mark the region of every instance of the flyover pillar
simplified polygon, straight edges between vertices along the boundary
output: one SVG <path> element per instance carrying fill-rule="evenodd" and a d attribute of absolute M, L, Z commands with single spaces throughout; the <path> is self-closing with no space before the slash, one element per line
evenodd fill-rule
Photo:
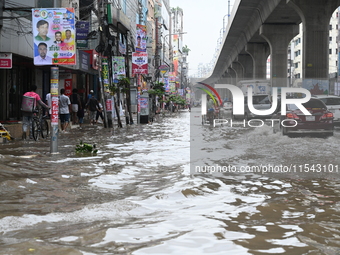
<path fill-rule="evenodd" d="M 225 89 L 216 89 L 217 93 L 218 92 L 222 99 L 223 100 L 227 98 L 229 101 L 231 98 L 231 92 L 229 90 Z M 230 77 L 223 77 L 215 84 L 230 84 Z M 230 75 L 225 75 L 228 76 Z"/>
<path fill-rule="evenodd" d="M 227 70 L 228 75 L 229 73 L 230 79 L 229 77 L 230 83 L 230 84 L 235 85 L 236 85 L 237 81 L 237 74 L 230 66 Z"/>
<path fill-rule="evenodd" d="M 266 79 L 266 69 L 267 59 L 270 53 L 270 49 L 268 44 L 266 43 L 247 43 L 245 50 L 252 58 L 253 60 L 253 67 L 251 79 Z"/>
<path fill-rule="evenodd" d="M 303 67 L 302 75 L 303 79 L 324 79 L 328 80 L 329 76 L 329 25 L 332 14 L 340 4 L 340 0 L 329 0 L 325 1 L 315 0 L 288 0 L 287 3 L 295 9 L 303 21 L 303 46 L 302 61 Z"/>
<path fill-rule="evenodd" d="M 265 24 L 260 27 L 260 35 L 266 39 L 269 44 L 270 48 L 271 61 L 270 70 L 271 79 L 272 87 L 287 87 L 288 83 L 288 45 L 291 40 L 299 33 L 299 25 L 293 24 Z"/>
<path fill-rule="evenodd" d="M 236 74 L 236 78 L 235 82 L 237 83 L 238 81 L 243 79 L 244 75 L 244 69 L 242 65 L 238 62 L 234 61 L 233 63 L 232 61 L 231 68 L 234 70 Z"/>
<path fill-rule="evenodd" d="M 239 54 L 237 60 L 243 67 L 244 69 L 244 79 L 252 79 L 253 77 L 253 61 L 250 55 L 248 54 Z"/>

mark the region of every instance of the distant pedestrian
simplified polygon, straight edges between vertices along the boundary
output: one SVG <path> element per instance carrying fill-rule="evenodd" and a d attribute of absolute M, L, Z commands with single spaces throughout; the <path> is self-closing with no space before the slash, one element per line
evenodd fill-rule
<path fill-rule="evenodd" d="M 96 120 L 95 123 L 97 123 L 100 115 L 101 118 L 103 123 L 104 119 L 103 114 L 103 107 L 101 103 L 100 103 L 98 99 L 98 103 L 99 107 L 97 110 L 96 116 Z"/>
<path fill-rule="evenodd" d="M 71 106 L 70 98 L 63 93 L 65 93 L 65 89 L 64 88 L 60 90 L 59 103 L 59 109 L 61 125 L 61 130 L 62 132 L 66 132 L 66 130 L 69 124 L 70 116 L 70 104 Z"/>
<path fill-rule="evenodd" d="M 85 109 L 84 110 L 85 106 L 84 101 L 80 96 L 81 107 L 82 106 L 78 111 L 77 114 L 79 126 L 80 129 L 82 129 L 83 121 L 84 121 Z"/>
<path fill-rule="evenodd" d="M 50 108 L 48 112 L 48 117 L 50 118 L 52 111 L 52 102 L 51 93 L 47 93 L 45 99 L 46 103 L 49 107 Z"/>
<path fill-rule="evenodd" d="M 72 114 L 71 119 L 72 117 L 72 123 L 73 125 L 78 124 L 78 119 L 77 114 L 78 110 L 80 110 L 82 108 L 80 100 L 80 95 L 78 94 L 78 90 L 79 89 L 75 88 L 72 90 L 72 94 L 70 96 L 71 106 Z"/>
<path fill-rule="evenodd" d="M 92 98 L 93 95 L 94 97 L 94 91 L 92 90 L 90 90 L 90 93 L 88 95 L 88 100 Z"/>
<path fill-rule="evenodd" d="M 86 109 L 87 107 L 90 113 L 90 123 L 91 125 L 95 124 L 96 120 L 96 117 L 97 109 L 99 109 L 99 107 L 98 100 L 94 97 L 93 93 L 92 96 L 88 101 L 86 104 Z"/>

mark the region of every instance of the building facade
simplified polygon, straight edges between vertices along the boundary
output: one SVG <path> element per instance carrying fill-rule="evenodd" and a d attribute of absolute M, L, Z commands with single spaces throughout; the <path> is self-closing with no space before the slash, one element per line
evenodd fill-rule
<path fill-rule="evenodd" d="M 100 87 L 100 67 L 98 61 L 99 56 L 110 58 L 114 56 L 125 57 L 126 76 L 131 79 L 132 87 L 137 87 L 144 83 L 148 89 L 160 78 L 164 78 L 158 67 L 165 65 L 169 66 L 168 72 L 176 72 L 177 78 L 183 76 L 182 68 L 187 66 L 183 63 L 182 51 L 183 11 L 172 12 L 170 0 L 121 0 L 115 1 L 93 0 L 5 0 L 0 2 L 0 53 L 2 57 L 11 56 L 12 67 L 0 66 L 0 121 L 18 121 L 22 119 L 21 109 L 20 108 L 22 95 L 34 84 L 38 87 L 37 92 L 43 100 L 50 91 L 51 77 L 51 65 L 33 65 L 34 50 L 32 16 L 32 8 L 75 8 L 75 25 L 77 33 L 73 38 L 77 40 L 76 47 L 76 65 L 59 65 L 59 89 L 67 86 L 71 90 L 76 87 L 85 101 L 90 90 L 94 90 L 97 97 L 101 98 Z M 146 40 L 146 51 L 148 55 L 148 73 L 139 77 L 132 74 L 132 54 L 136 48 L 136 28 L 138 24 L 145 26 L 147 31 Z M 131 89 L 133 105 L 137 105 L 137 92 Z M 173 62 L 174 57 L 177 62 Z"/>

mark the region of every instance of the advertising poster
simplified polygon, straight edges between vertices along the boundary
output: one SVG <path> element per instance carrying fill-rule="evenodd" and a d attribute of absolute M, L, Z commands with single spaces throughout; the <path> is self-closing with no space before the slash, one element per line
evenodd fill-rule
<path fill-rule="evenodd" d="M 146 26 L 138 24 L 137 23 L 136 32 L 136 44 L 135 42 L 136 48 L 136 52 L 146 52 Z"/>
<path fill-rule="evenodd" d="M 53 96 L 51 100 L 52 100 L 52 105 L 51 120 L 51 124 L 54 125 L 58 125 L 59 121 L 58 117 L 59 115 L 59 100 L 57 96 Z"/>
<path fill-rule="evenodd" d="M 118 79 L 126 77 L 125 66 L 125 57 L 119 56 L 114 56 L 112 59 L 112 70 L 114 78 L 114 79 Z"/>
<path fill-rule="evenodd" d="M 32 19 L 33 45 L 34 65 L 75 65 L 76 63 L 75 31 L 75 25 L 74 23 L 75 17 L 73 8 L 65 8 L 45 9 L 39 8 L 41 9 L 32 9 Z"/>
<path fill-rule="evenodd" d="M 72 79 L 65 79 L 64 82 L 65 94 L 66 96 L 70 96 L 72 93 Z"/>
<path fill-rule="evenodd" d="M 106 111 L 108 112 L 112 112 L 113 107 L 112 106 L 112 99 L 110 98 L 111 99 L 106 99 Z"/>
<path fill-rule="evenodd" d="M 164 77 L 166 78 L 163 78 L 164 88 L 165 86 L 165 92 L 168 93 L 170 92 L 169 82 L 169 78 L 168 77 Z"/>
<path fill-rule="evenodd" d="M 149 113 L 149 103 L 148 99 L 149 101 L 148 97 L 142 96 L 140 98 L 140 114 L 143 115 L 148 115 Z"/>
<path fill-rule="evenodd" d="M 329 82 L 328 80 L 320 79 L 305 79 L 304 78 L 302 87 L 310 91 L 312 95 L 323 95 L 323 94 L 327 95 L 329 92 Z"/>
<path fill-rule="evenodd" d="M 102 70 L 102 75 L 104 86 L 104 90 L 105 92 L 109 92 L 109 76 L 108 63 L 108 59 L 106 57 L 102 57 L 102 64 L 101 68 L 102 66 L 101 72 Z"/>
<path fill-rule="evenodd" d="M 138 74 L 148 74 L 148 54 L 146 53 L 139 53 L 135 52 L 133 53 L 132 54 L 132 73 L 133 75 Z"/>

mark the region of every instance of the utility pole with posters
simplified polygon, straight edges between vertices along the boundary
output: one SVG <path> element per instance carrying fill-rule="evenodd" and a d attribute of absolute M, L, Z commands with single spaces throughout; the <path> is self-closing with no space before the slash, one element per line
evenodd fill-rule
<path fill-rule="evenodd" d="M 51 79 L 50 83 L 51 105 L 51 153 L 58 153 L 58 128 L 59 122 L 58 118 L 59 112 L 58 97 L 59 69 L 59 65 L 76 65 L 75 27 L 75 14 L 73 8 L 36 8 L 32 10 L 32 15 L 33 47 L 34 65 L 40 66 L 47 65 L 51 65 Z"/>

